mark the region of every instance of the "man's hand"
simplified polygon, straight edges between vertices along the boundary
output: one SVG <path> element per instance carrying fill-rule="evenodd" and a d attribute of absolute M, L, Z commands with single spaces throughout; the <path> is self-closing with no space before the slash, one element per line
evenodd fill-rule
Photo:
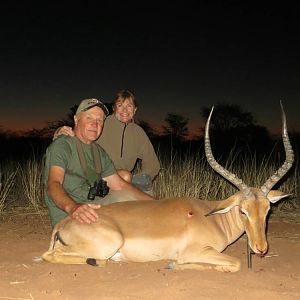
<path fill-rule="evenodd" d="M 61 127 L 60 127 L 55 131 L 54 136 L 53 138 L 56 139 L 59 135 L 74 136 L 74 132 L 72 128 L 68 126 L 63 126 Z"/>
<path fill-rule="evenodd" d="M 98 217 L 96 210 L 102 206 L 98 204 L 84 204 L 76 203 L 68 194 L 64 189 L 62 185 L 64 178 L 65 171 L 62 167 L 56 166 L 51 166 L 49 172 L 47 191 L 49 196 L 51 197 L 57 206 L 66 212 L 74 219 L 81 223 L 89 224 L 97 221 Z"/>
<path fill-rule="evenodd" d="M 101 206 L 102 205 L 94 204 L 76 204 L 73 209 L 69 212 L 69 214 L 72 218 L 81 223 L 85 223 L 90 224 L 96 222 L 98 219 L 98 215 L 96 211 L 95 210 L 100 208 Z"/>

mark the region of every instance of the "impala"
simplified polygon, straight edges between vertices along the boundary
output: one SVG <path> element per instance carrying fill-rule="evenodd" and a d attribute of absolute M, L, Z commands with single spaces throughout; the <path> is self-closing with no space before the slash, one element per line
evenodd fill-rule
<path fill-rule="evenodd" d="M 54 263 L 104 265 L 108 260 L 140 262 L 163 260 L 170 260 L 168 267 L 178 269 L 197 269 L 201 270 L 211 268 L 224 272 L 234 272 L 240 269 L 240 259 L 221 253 L 225 248 L 246 232 L 249 245 L 254 253 L 261 256 L 265 255 L 268 249 L 268 245 L 266 237 L 266 218 L 271 204 L 289 195 L 271 188 L 286 174 L 293 164 L 294 156 L 287 132 L 286 119 L 282 105 L 280 102 L 282 115 L 282 135 L 286 156 L 285 163 L 259 188 L 249 187 L 234 174 L 222 167 L 215 159 L 212 153 L 209 136 L 209 128 L 213 110 L 212 108 L 205 127 L 205 151 L 208 162 L 214 170 L 237 187 L 239 191 L 225 200 L 217 201 L 202 200 L 185 197 L 164 199 L 156 201 L 132 201 L 116 203 L 101 207 L 98 211 L 99 217 L 98 221 L 92 224 L 81 224 L 72 219 L 67 217 L 57 224 L 53 231 L 49 250 L 42 255 L 43 260 Z"/>

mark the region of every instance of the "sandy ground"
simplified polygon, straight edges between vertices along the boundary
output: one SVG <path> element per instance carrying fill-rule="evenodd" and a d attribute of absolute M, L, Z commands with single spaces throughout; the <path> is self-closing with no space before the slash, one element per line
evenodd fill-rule
<path fill-rule="evenodd" d="M 243 237 L 227 249 L 226 253 L 239 257 L 242 261 L 242 270 L 236 273 L 222 273 L 212 270 L 204 271 L 186 270 L 180 271 L 165 269 L 166 261 L 143 263 L 123 263 L 109 262 L 107 266 L 103 268 L 86 265 L 59 265 L 33 261 L 34 257 L 39 256 L 48 248 L 51 230 L 47 216 L 42 217 L 38 215 L 28 214 L 15 214 L 1 218 L 0 237 L 0 299 L 130 299 L 140 300 L 165 299 L 216 299 L 271 300 L 300 299 L 300 224 L 284 222 L 275 218 L 269 221 L 268 238 L 271 247 L 268 254 L 265 258 L 253 257 L 253 269 L 247 269 L 246 248 L 246 239 Z"/>

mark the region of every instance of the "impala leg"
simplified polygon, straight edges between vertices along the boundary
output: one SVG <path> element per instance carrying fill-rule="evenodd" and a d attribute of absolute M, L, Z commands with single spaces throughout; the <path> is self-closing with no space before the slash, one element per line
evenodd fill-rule
<path fill-rule="evenodd" d="M 199 271 L 210 270 L 214 268 L 210 265 L 193 263 L 184 263 L 180 264 L 177 262 L 172 262 L 168 263 L 166 268 L 169 269 L 181 270 L 190 269 L 201 270 Z"/>
<path fill-rule="evenodd" d="M 182 254 L 178 260 L 178 261 L 173 263 L 173 269 L 195 269 L 199 270 L 214 269 L 218 271 L 225 272 L 235 272 L 240 270 L 240 261 L 236 258 L 230 256 L 219 252 L 215 249 L 211 247 L 205 247 L 204 249 L 201 247 L 193 246 L 187 248 Z"/>
<path fill-rule="evenodd" d="M 72 221 L 67 222 L 57 229 L 52 236 L 51 246 L 48 251 L 43 254 L 42 258 L 46 261 L 53 263 L 76 264 L 105 265 L 106 260 L 115 254 L 123 244 L 124 242 L 123 236 L 117 227 L 111 222 L 103 217 L 99 221 L 98 223 L 88 224 L 82 224 Z"/>
<path fill-rule="evenodd" d="M 107 260 L 92 259 L 82 256 L 78 255 L 78 253 L 70 251 L 69 251 L 65 246 L 64 249 L 58 248 L 53 249 L 55 250 L 50 250 L 46 252 L 42 255 L 43 260 L 52 263 L 74 264 L 88 264 L 86 263 L 96 266 L 105 266 L 107 262 Z"/>

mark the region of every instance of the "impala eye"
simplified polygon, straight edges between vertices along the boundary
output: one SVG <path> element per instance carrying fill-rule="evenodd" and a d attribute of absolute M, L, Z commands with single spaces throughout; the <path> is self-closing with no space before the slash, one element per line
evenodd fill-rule
<path fill-rule="evenodd" d="M 241 210 L 240 209 L 240 214 L 246 216 L 247 216 L 247 213 L 245 211 Z"/>

